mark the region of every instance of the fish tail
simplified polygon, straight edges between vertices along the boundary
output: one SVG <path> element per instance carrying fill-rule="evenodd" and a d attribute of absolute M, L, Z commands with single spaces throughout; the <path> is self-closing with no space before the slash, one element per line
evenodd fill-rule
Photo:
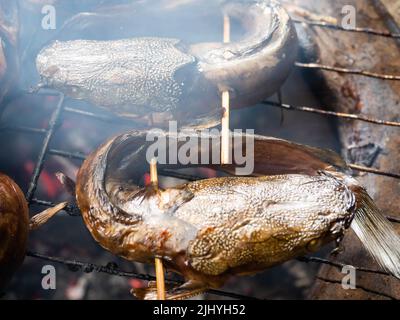
<path fill-rule="evenodd" d="M 364 188 L 358 187 L 354 192 L 356 196 L 357 205 L 355 215 L 351 227 L 367 250 L 382 268 L 400 280 L 400 238 L 391 224 L 382 214 Z"/>

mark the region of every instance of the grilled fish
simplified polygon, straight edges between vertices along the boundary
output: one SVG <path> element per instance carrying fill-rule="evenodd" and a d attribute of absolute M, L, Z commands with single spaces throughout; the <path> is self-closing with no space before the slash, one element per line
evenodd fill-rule
<path fill-rule="evenodd" d="M 221 115 L 221 93 L 229 90 L 231 94 L 231 106 L 235 108 L 249 106 L 259 102 L 276 92 L 287 78 L 292 68 L 297 52 L 297 36 L 293 25 L 286 11 L 274 0 L 259 0 L 249 1 L 233 0 L 222 6 L 223 13 L 242 22 L 246 30 L 246 36 L 239 41 L 228 43 L 202 43 L 188 44 L 178 39 L 168 38 L 146 37 L 106 41 L 86 40 L 57 41 L 42 49 L 36 60 L 37 69 L 44 85 L 59 90 L 73 98 L 86 100 L 97 106 L 103 107 L 117 114 L 133 118 L 137 120 L 150 118 L 153 124 L 163 125 L 166 120 L 177 119 L 182 124 L 211 126 L 217 124 Z"/>
<path fill-rule="evenodd" d="M 332 241 L 340 242 L 350 224 L 370 252 L 382 266 L 396 276 L 400 276 L 398 237 L 391 226 L 380 213 L 367 193 L 347 172 L 346 165 L 338 155 L 330 151 L 322 150 L 274 138 L 239 135 L 245 140 L 249 138 L 254 139 L 254 172 L 252 176 L 239 177 L 229 176 L 196 181 L 165 189 L 139 185 L 139 180 L 148 169 L 146 151 L 152 142 L 146 140 L 147 131 L 133 131 L 111 139 L 89 156 L 82 166 L 77 176 L 76 197 L 86 225 L 93 236 L 103 247 L 117 255 L 132 261 L 151 263 L 155 257 L 160 257 L 168 268 L 183 275 L 187 282 L 183 287 L 171 289 L 169 298 L 185 297 L 192 292 L 221 286 L 230 275 L 250 274 L 299 256 L 316 251 L 324 245 Z M 220 150 L 220 144 L 215 136 L 202 134 L 200 139 L 209 143 L 199 143 L 197 151 L 199 156 Z M 168 142 L 174 140 L 180 148 L 191 134 L 187 132 L 175 134 L 163 131 L 160 136 Z M 237 163 L 223 166 L 210 165 L 230 173 Z M 167 165 L 169 169 L 178 169 L 180 165 Z M 144 297 L 151 298 L 151 287 Z M 232 149 L 243 147 L 233 143 Z M 162 152 L 170 154 L 167 146 Z"/>
<path fill-rule="evenodd" d="M 3 293 L 15 272 L 23 262 L 25 256 L 29 231 L 37 229 L 44 224 L 56 214 L 67 206 L 67 202 L 64 202 L 35 215 L 30 220 L 28 206 L 23 193 L 17 184 L 9 177 L 4 174 L 0 173 L 0 293 Z"/>
<path fill-rule="evenodd" d="M 16 269 L 22 264 L 25 254 L 28 235 L 29 223 L 29 218 L 28 207 L 23 193 L 13 180 L 4 174 L 0 174 L 0 291 L 4 290 Z"/>

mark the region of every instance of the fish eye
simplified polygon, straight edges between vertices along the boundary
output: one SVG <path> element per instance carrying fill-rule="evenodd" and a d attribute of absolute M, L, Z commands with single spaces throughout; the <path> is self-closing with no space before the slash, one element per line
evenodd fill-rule
<path fill-rule="evenodd" d="M 72 93 L 77 93 L 78 91 L 79 90 L 75 87 L 74 86 L 70 87 L 71 94 Z"/>
<path fill-rule="evenodd" d="M 321 239 L 312 239 L 311 242 L 310 240 L 306 246 L 307 251 L 311 252 L 315 252 L 319 249 L 321 241 L 319 240 Z"/>
<path fill-rule="evenodd" d="M 49 77 L 53 77 L 59 72 L 59 68 L 57 66 L 53 65 L 48 68 L 47 68 L 45 72 L 46 72 L 46 73 Z"/>
<path fill-rule="evenodd" d="M 79 87 L 75 86 L 67 86 L 66 89 L 67 94 L 70 95 L 75 98 L 81 98 L 82 92 Z"/>

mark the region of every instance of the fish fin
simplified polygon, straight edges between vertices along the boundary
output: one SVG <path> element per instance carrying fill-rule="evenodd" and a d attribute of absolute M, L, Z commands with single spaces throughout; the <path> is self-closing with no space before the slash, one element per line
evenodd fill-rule
<path fill-rule="evenodd" d="M 182 285 L 174 287 L 167 283 L 166 294 L 166 300 L 183 300 L 188 299 L 204 293 L 208 288 L 195 281 L 188 281 Z M 158 300 L 157 294 L 157 290 L 155 281 L 150 281 L 147 288 L 132 289 L 131 294 L 136 298 L 140 300 Z"/>
<path fill-rule="evenodd" d="M 153 185 L 154 184 L 150 184 L 145 186 L 145 187 L 141 189 L 135 190 L 128 196 L 126 200 L 136 200 L 134 199 L 140 200 L 140 204 L 141 203 L 147 199 L 152 198 L 150 197 L 156 196 L 160 197 L 161 190 L 162 189 L 158 187 Z"/>
<path fill-rule="evenodd" d="M 222 107 L 221 110 L 219 110 L 215 111 L 208 115 L 197 117 L 199 118 L 191 119 L 189 123 L 183 123 L 181 127 L 181 131 L 188 130 L 200 130 L 207 129 L 219 126 L 221 124 L 222 114 Z"/>
<path fill-rule="evenodd" d="M 59 212 L 63 210 L 68 204 L 68 202 L 63 202 L 53 207 L 49 208 L 42 212 L 34 216 L 30 219 L 29 228 L 31 230 L 35 230 L 42 226 Z"/>
<path fill-rule="evenodd" d="M 171 188 L 164 190 L 158 187 L 154 187 L 153 185 L 149 185 L 132 194 L 134 195 L 129 199 L 140 199 L 140 202 L 143 202 L 144 200 L 154 196 L 157 196 L 159 200 L 159 207 L 168 212 L 173 212 L 185 203 L 191 200 L 195 196 L 192 192 L 184 187 L 178 188 Z"/>
<path fill-rule="evenodd" d="M 60 172 L 58 172 L 55 174 L 60 183 L 62 184 L 67 192 L 74 197 L 75 197 L 75 182 L 70 178 L 64 174 Z"/>
<path fill-rule="evenodd" d="M 253 170 L 252 175 L 255 176 L 287 174 L 299 174 L 318 175 L 320 171 L 338 171 L 343 172 L 348 169 L 347 165 L 341 156 L 332 150 L 313 147 L 277 138 L 255 135 L 247 135 L 240 139 L 234 139 L 232 154 L 254 155 L 253 160 Z M 235 163 L 235 157 L 233 157 L 233 164 L 223 165 L 211 165 L 212 169 L 222 170 L 235 176 L 236 168 L 241 165 Z M 219 144 L 212 148 L 220 147 Z"/>
<path fill-rule="evenodd" d="M 137 288 L 131 289 L 131 293 L 136 299 L 141 300 L 157 300 L 157 288 L 156 281 L 149 281 L 147 285 L 147 287 L 141 288 Z M 172 287 L 169 283 L 165 283 L 165 286 L 167 291 L 171 289 Z"/>
<path fill-rule="evenodd" d="M 381 213 L 371 198 L 363 188 L 359 188 L 356 192 L 357 206 L 354 219 L 351 225 L 352 228 L 367 250 L 384 270 L 396 277 L 400 279 L 400 238 L 391 224 Z"/>
<path fill-rule="evenodd" d="M 160 197 L 163 210 L 164 209 L 168 211 L 169 212 L 173 212 L 176 210 L 185 203 L 193 199 L 194 195 L 191 191 L 186 189 L 187 188 L 171 188 L 167 190 L 162 192 L 161 191 Z"/>

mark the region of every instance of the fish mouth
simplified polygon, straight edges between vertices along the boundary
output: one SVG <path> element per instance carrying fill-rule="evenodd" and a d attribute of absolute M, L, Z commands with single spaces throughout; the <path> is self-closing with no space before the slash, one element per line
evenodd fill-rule
<path fill-rule="evenodd" d="M 147 108 L 148 113 L 163 112 L 171 112 L 176 119 L 184 124 L 199 119 L 207 119 L 210 125 L 221 117 L 216 110 L 221 110 L 221 95 L 223 91 L 230 91 L 230 104 L 232 108 L 251 106 L 273 94 L 282 86 L 292 69 L 297 53 L 298 42 L 296 32 L 288 14 L 277 2 L 268 0 L 246 1 L 234 0 L 224 2 L 220 7 L 218 14 L 226 15 L 241 26 L 245 34 L 241 39 L 226 43 L 219 42 L 191 43 L 181 39 L 145 37 L 136 34 L 134 38 L 128 38 L 116 40 L 80 40 L 56 41 L 41 50 L 36 61 L 36 67 L 44 82 L 73 97 L 78 96 L 71 93 L 71 88 L 80 93 L 79 98 L 108 109 L 120 115 L 143 114 L 142 110 Z M 171 14 L 174 8 L 167 9 L 160 7 L 166 15 Z M 167 55 L 163 57 L 155 56 L 154 52 Z M 153 50 L 157 45 L 165 50 Z M 127 67 L 121 68 L 122 59 Z M 149 52 L 142 50 L 150 46 Z M 99 80 L 93 85 L 93 78 Z M 196 1 L 188 1 L 187 6 Z M 211 5 L 205 4 L 207 11 Z M 92 15 L 85 18 L 97 18 Z M 95 63 L 96 56 L 100 60 Z M 151 83 L 152 87 L 144 86 Z M 124 42 L 131 40 L 132 44 Z M 139 47 L 135 49 L 135 42 Z"/>
<path fill-rule="evenodd" d="M 246 35 L 238 41 L 224 44 L 201 44 L 192 46 L 191 51 L 198 60 L 198 66 L 205 79 L 215 85 L 219 93 L 225 90 L 232 92 L 232 107 L 240 107 L 257 103 L 276 92 L 287 78 L 297 56 L 298 43 L 296 31 L 290 18 L 286 11 L 275 1 L 264 1 L 260 0 L 247 2 L 241 1 L 228 1 L 222 8 L 223 14 L 239 21 L 246 31 Z"/>

